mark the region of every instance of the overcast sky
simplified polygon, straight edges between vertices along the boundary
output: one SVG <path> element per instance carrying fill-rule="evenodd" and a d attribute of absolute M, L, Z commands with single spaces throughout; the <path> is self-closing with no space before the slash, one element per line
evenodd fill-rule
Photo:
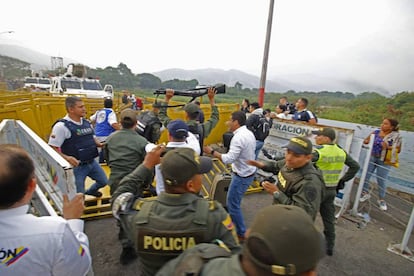
<path fill-rule="evenodd" d="M 14 30 L 12 34 L 0 33 L 0 43 L 17 44 L 49 55 L 67 57 L 94 67 L 116 66 L 122 61 L 135 73 L 154 72 L 169 68 L 198 69 L 210 68 L 235 69 L 260 76 L 263 56 L 269 5 L 269 0 L 117 0 L 73 0 L 69 1 L 53 0 L 1 0 L 0 32 Z M 275 0 L 271 45 L 268 66 L 268 78 L 302 75 L 373 83 L 393 93 L 407 90 L 414 91 L 414 1 L 408 0 Z"/>

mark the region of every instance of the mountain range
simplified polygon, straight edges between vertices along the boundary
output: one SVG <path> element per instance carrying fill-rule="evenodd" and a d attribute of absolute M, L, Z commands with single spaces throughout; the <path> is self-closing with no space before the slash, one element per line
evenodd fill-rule
<path fill-rule="evenodd" d="M 374 91 L 387 96 L 391 95 L 386 89 L 367 83 L 350 79 L 328 78 L 310 74 L 291 74 L 287 75 L 270 76 L 267 78 L 265 90 L 271 92 L 285 92 L 289 90 L 302 91 L 337 91 L 357 93 L 368 91 Z M 241 83 L 243 88 L 258 88 L 260 83 L 260 77 L 234 69 L 228 70 L 216 69 L 212 68 L 193 70 L 187 70 L 175 68 L 150 73 L 158 77 L 163 81 L 174 79 L 186 80 L 197 79 L 199 83 L 209 85 L 219 83 L 223 83 L 229 86 L 234 86 L 236 82 Z M 38 71 L 51 68 L 51 56 L 23 47 L 16 45 L 0 44 L 0 55 L 8 56 L 30 63 L 32 70 Z M 71 58 L 63 57 L 64 66 L 70 63 L 79 63 Z"/>

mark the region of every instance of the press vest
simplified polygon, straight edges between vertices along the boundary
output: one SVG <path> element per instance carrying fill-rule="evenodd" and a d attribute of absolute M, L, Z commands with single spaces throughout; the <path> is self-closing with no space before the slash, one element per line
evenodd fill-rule
<path fill-rule="evenodd" d="M 108 117 L 111 112 L 114 112 L 110 109 L 101 109 L 96 115 L 96 123 L 95 132 L 96 136 L 101 137 L 105 137 L 110 135 L 115 129 L 110 125 L 108 121 Z"/>
<path fill-rule="evenodd" d="M 78 125 L 68 120 L 63 119 L 58 121 L 65 123 L 63 124 L 69 129 L 71 133 L 71 137 L 65 140 L 61 146 L 61 149 L 64 154 L 71 156 L 73 156 L 82 162 L 91 160 L 98 156 L 98 153 L 95 141 L 93 135 L 94 135 L 94 131 L 90 124 L 87 120 L 82 120 L 82 125 Z"/>
<path fill-rule="evenodd" d="M 331 145 L 327 144 L 315 149 L 319 154 L 319 158 L 316 164 L 322 172 L 326 187 L 336 187 L 342 170 L 346 159 L 346 155 L 345 151 L 336 145 L 337 144 Z"/>

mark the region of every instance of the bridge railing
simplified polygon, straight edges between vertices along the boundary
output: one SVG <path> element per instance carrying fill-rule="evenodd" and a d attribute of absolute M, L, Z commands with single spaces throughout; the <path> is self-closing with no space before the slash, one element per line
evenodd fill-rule
<path fill-rule="evenodd" d="M 39 189 L 36 190 L 36 199 L 32 201 L 40 215 L 56 215 L 56 213 L 62 213 L 63 209 L 63 203 L 62 194 L 68 194 L 70 198 L 74 196 L 76 192 L 73 170 L 69 163 L 64 159 L 42 139 L 21 121 L 8 119 L 0 122 L 0 144 L 15 144 L 19 145 L 27 151 L 35 163 L 35 173 Z"/>

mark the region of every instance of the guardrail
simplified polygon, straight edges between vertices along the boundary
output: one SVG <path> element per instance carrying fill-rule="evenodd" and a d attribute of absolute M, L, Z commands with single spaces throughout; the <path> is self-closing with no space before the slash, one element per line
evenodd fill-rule
<path fill-rule="evenodd" d="M 76 193 L 76 188 L 74 180 L 73 170 L 69 163 L 65 160 L 33 131 L 22 122 L 18 120 L 3 120 L 0 124 L 0 143 L 5 144 L 15 144 L 19 145 L 27 151 L 35 163 L 35 173 L 39 189 L 36 190 L 36 199 L 32 203 L 35 207 L 40 215 L 54 215 L 63 213 L 63 203 L 62 194 L 68 194 L 69 198 L 73 197 Z M 52 207 L 49 198 L 53 204 Z"/>
<path fill-rule="evenodd" d="M 361 149 L 365 155 L 363 160 L 359 162 L 363 164 L 359 184 L 355 196 L 354 204 L 350 214 L 357 217 L 361 215 L 365 218 L 365 223 L 369 221 L 369 212 L 364 215 L 359 212 L 360 200 L 361 195 L 362 191 L 368 172 L 368 167 L 370 163 L 370 159 L 372 147 L 373 147 L 374 135 L 372 134 L 370 139 L 370 143 L 361 147 Z M 412 251 L 407 246 L 413 229 L 414 221 L 414 206 L 413 206 L 410 217 L 408 221 L 406 226 L 404 235 L 402 239 L 401 243 L 395 244 L 390 243 L 387 249 L 389 251 L 399 255 L 412 261 L 414 261 L 414 255 Z M 405 225 L 405 223 L 399 218 L 404 211 L 394 207 L 390 204 L 387 205 L 392 208 L 393 214 L 389 216 L 391 216 L 393 220 Z M 396 190 L 399 190 L 405 193 L 413 194 L 411 190 L 399 186 L 393 185 L 392 188 Z M 393 171 L 393 177 L 399 179 L 406 179 L 403 174 L 397 171 Z M 389 178 L 381 178 L 385 182 L 387 187 L 389 186 L 390 182 Z M 376 165 L 382 168 L 388 170 L 392 170 L 387 166 L 379 166 L 377 163 Z M 372 175 L 370 183 L 372 184 L 375 180 L 375 179 Z M 372 187 L 369 192 L 375 197 Z M 387 191 L 387 197 L 391 197 L 393 195 Z M 371 210 L 371 206 L 369 205 L 369 210 Z M 382 188 L 378 186 L 378 190 Z M 404 214 L 402 215 L 408 216 L 408 214 Z M 374 175 L 378 178 L 380 176 Z M 372 202 L 366 201 L 370 204 Z"/>

